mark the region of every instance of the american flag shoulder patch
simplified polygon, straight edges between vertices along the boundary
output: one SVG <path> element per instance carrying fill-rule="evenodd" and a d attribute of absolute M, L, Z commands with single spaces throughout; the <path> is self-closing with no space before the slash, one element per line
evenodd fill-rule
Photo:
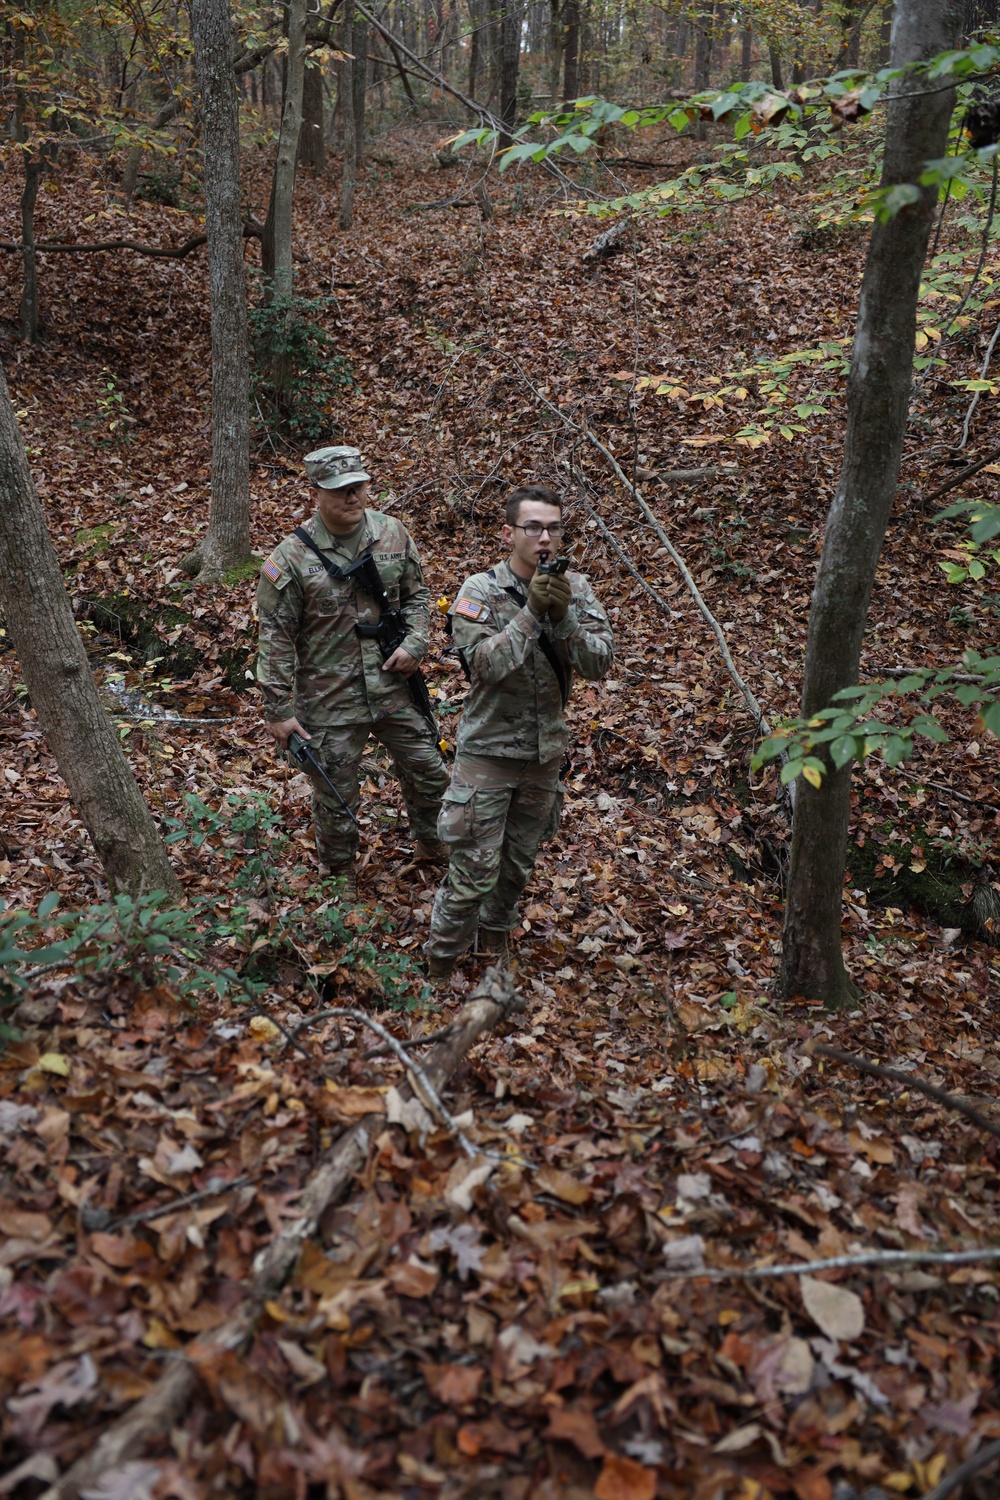
<path fill-rule="evenodd" d="M 485 612 L 485 606 L 482 602 L 466 598 L 460 598 L 454 606 L 454 613 L 470 620 L 478 620 Z"/>
<path fill-rule="evenodd" d="M 261 571 L 263 576 L 273 583 L 277 583 L 283 571 L 281 566 L 275 562 L 274 557 L 269 557 L 262 567 Z"/>

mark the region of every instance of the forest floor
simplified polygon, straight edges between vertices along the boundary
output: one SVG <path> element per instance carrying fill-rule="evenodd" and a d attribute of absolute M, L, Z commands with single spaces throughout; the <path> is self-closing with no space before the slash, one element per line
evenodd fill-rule
<path fill-rule="evenodd" d="M 843 942 L 863 998 L 849 1015 L 776 997 L 787 808 L 775 771 L 749 773 L 755 727 L 707 625 L 660 543 L 585 432 L 593 432 L 638 483 L 723 629 L 735 662 L 771 720 L 796 711 L 812 575 L 839 465 L 844 389 L 807 434 L 751 449 L 730 440 L 746 417 L 711 394 L 753 356 L 851 336 L 866 242 L 858 228 L 812 234 L 802 193 L 645 223 L 633 248 L 596 268 L 581 259 L 601 224 L 573 215 L 542 173 L 490 180 L 497 216 L 419 206 L 469 192 L 463 169 L 438 170 L 431 133 L 410 128 L 378 143 L 359 193 L 356 229 L 337 234 L 335 181 L 302 177 L 295 208 L 298 292 L 331 300 L 321 315 L 352 378 L 334 393 L 328 436 L 362 448 L 377 497 L 416 535 L 434 598 L 500 557 L 500 503 L 510 483 L 540 479 L 567 493 L 573 563 L 590 576 L 616 628 L 612 677 L 575 690 L 564 824 L 539 861 L 516 939 L 515 980 L 528 1008 L 476 1044 L 446 1093 L 479 1157 L 431 1121 L 383 1125 L 369 1159 L 259 1318 L 248 1352 L 201 1358 L 196 1391 L 174 1422 L 87 1493 L 104 1496 L 496 1496 L 500 1500 L 848 1500 L 863 1493 L 920 1496 L 1000 1433 L 998 1276 L 990 1264 L 861 1267 L 754 1281 L 745 1268 L 862 1252 L 954 1250 L 990 1244 L 1000 1195 L 996 1138 L 939 1100 L 809 1054 L 817 1039 L 877 1058 L 991 1113 L 1000 1069 L 997 948 L 961 930 L 975 883 L 996 880 L 998 744 L 956 710 L 951 737 L 893 772 L 875 760 L 857 773 Z M 347 1124 L 385 1111 L 403 1071 L 356 1019 L 309 1020 L 330 1004 L 360 1007 L 404 1038 L 451 1022 L 482 975 L 472 962 L 431 997 L 418 968 L 436 874 L 413 860 L 395 784 L 373 755 L 363 793 L 361 905 L 344 920 L 315 886 L 307 785 L 274 757 L 244 675 L 254 653 L 253 576 L 212 591 L 191 587 L 179 567 L 207 520 L 210 455 L 207 276 L 202 250 L 181 261 L 50 253 L 41 264 L 44 342 L 30 350 L 16 341 L 17 257 L 2 258 L 2 359 L 69 589 L 137 779 L 155 813 L 201 834 L 173 846 L 191 907 L 232 928 L 217 957 L 267 981 L 253 1004 L 235 990 L 191 1005 L 128 920 L 73 973 L 41 973 L 7 1016 L 19 1033 L 0 1056 L 0 1389 L 4 1495 L 37 1495 L 242 1303 L 256 1253 L 296 1217 L 302 1191 Z M 995 650 L 996 601 L 946 588 L 937 560 L 963 533 L 934 525 L 922 497 L 948 474 L 933 446 L 957 443 L 967 397 L 927 382 L 872 603 L 864 673 L 955 663 L 966 646 Z M 10 912 L 58 894 L 59 914 L 107 899 L 99 868 L 23 694 L 12 652 L 0 655 L 0 898 Z M 79 168 L 43 185 L 36 234 L 180 243 L 197 227 L 197 205 L 115 207 L 113 190 Z M 307 513 L 301 451 L 260 438 L 252 471 L 254 548 L 262 558 Z M 448 736 L 464 690 L 437 616 L 427 672 Z M 250 154 L 250 206 L 263 218 L 267 162 Z M 643 146 L 669 169 L 696 148 L 675 141 Z M 669 378 L 674 396 L 631 391 L 633 372 Z M 983 402 L 970 451 L 988 446 L 989 402 Z M 994 1494 L 995 1470 L 966 1484 L 967 1497 Z M 656 179 L 616 166 L 625 189 Z M 0 232 L 17 237 L 11 200 Z"/>

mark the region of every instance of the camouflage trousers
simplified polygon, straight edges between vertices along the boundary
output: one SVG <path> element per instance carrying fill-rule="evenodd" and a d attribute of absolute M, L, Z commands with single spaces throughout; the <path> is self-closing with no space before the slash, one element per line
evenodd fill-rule
<path fill-rule="evenodd" d="M 466 952 L 479 926 L 507 932 L 518 924 L 517 903 L 533 871 L 539 844 L 556 833 L 563 796 L 558 778 L 562 756 L 543 762 L 460 754 L 456 759 L 450 785 L 443 802 L 437 826 L 438 838 L 447 846 L 450 857 L 449 871 L 435 898 L 425 953 L 447 958 Z"/>
<path fill-rule="evenodd" d="M 412 836 L 420 841 L 435 839 L 437 818 L 448 780 L 448 772 L 430 726 L 415 707 L 408 706 L 373 722 L 341 725 L 311 732 L 310 749 L 355 815 L 360 804 L 359 771 L 364 749 L 370 736 L 388 749 L 403 793 Z M 313 810 L 316 846 L 321 868 L 336 872 L 352 865 L 359 842 L 359 832 L 324 783 L 313 777 Z"/>

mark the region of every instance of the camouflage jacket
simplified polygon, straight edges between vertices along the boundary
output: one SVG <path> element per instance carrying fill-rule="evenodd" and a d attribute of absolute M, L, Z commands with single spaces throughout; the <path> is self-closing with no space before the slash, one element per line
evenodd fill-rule
<path fill-rule="evenodd" d="M 312 550 L 293 534 L 284 539 L 265 562 L 257 591 L 259 638 L 256 675 L 263 694 L 263 713 L 268 722 L 281 722 L 295 715 L 308 730 L 377 720 L 412 703 L 403 674 L 383 672 L 380 649 L 374 640 L 360 640 L 355 630 L 356 623 L 376 624 L 379 612 L 374 600 L 360 591 L 356 579 L 333 580 Z M 409 629 L 402 646 L 418 660 L 427 652 L 429 631 L 429 595 L 414 542 L 401 522 L 369 508 L 366 512 L 360 540 L 346 551 L 342 538 L 330 536 L 317 513 L 303 525 L 327 558 L 340 568 L 349 564 L 365 548 L 370 546 L 391 605 L 403 609 Z"/>
<path fill-rule="evenodd" d="M 573 596 L 562 622 L 543 624 L 504 590 L 514 587 L 525 597 L 527 588 L 504 561 L 491 570 L 468 578 L 451 608 L 453 638 L 471 682 L 458 729 L 456 749 L 470 754 L 545 761 L 563 752 L 568 738 L 559 678 L 539 644 L 544 629 L 561 669 L 568 698 L 574 670 L 591 681 L 605 677 L 613 662 L 612 627 L 584 575 L 567 573 Z"/>

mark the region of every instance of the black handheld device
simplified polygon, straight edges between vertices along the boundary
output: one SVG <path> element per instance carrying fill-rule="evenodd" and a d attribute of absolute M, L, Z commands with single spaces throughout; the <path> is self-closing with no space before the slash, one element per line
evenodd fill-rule
<path fill-rule="evenodd" d="M 561 556 L 551 560 L 546 559 L 538 564 L 537 572 L 550 575 L 561 575 L 565 573 L 569 565 L 569 560 L 565 557 Z"/>

